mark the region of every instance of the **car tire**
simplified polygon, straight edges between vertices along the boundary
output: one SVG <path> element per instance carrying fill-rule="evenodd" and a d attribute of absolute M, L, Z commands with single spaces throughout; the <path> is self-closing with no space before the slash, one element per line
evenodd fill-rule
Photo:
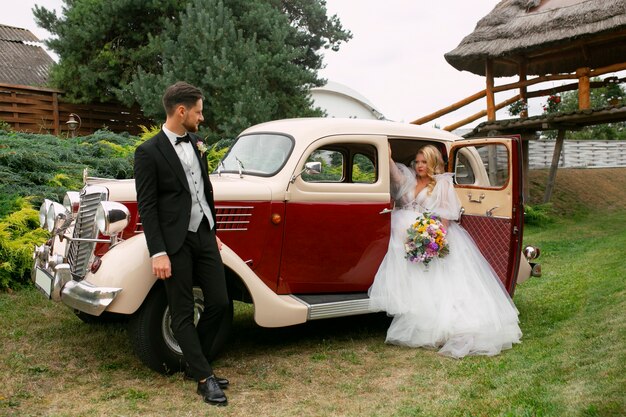
<path fill-rule="evenodd" d="M 144 301 L 140 308 L 129 321 L 128 333 L 133 349 L 140 360 L 152 370 L 165 374 L 171 374 L 184 370 L 185 364 L 182 354 L 169 325 L 170 321 L 168 304 L 164 286 L 157 282 Z M 227 341 L 232 327 L 233 311 L 233 304 L 231 300 L 212 349 L 208 356 L 209 361 L 215 359 Z M 196 323 L 202 308 L 202 293 L 199 287 L 194 287 L 194 295 L 196 302 Z"/>

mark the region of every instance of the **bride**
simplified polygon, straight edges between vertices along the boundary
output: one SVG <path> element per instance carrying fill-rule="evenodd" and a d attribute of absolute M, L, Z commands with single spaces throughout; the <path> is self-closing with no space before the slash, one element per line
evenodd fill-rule
<path fill-rule="evenodd" d="M 380 266 L 369 292 L 371 310 L 385 311 L 394 317 L 386 336 L 386 343 L 416 347 L 439 348 L 439 353 L 457 358 L 469 355 L 495 355 L 519 342 L 522 334 L 518 324 L 518 311 L 500 281 L 467 232 L 453 221 L 458 219 L 461 206 L 453 187 L 451 173 L 443 173 L 443 159 L 436 147 L 427 144 L 418 151 L 411 169 L 393 161 L 389 150 L 392 192 L 396 204 L 391 216 L 391 235 L 387 253 Z M 449 254 L 441 258 L 435 258 L 427 265 L 409 262 L 405 257 L 404 241 L 409 227 L 415 221 L 417 213 L 429 212 L 442 218 L 447 231 Z"/>

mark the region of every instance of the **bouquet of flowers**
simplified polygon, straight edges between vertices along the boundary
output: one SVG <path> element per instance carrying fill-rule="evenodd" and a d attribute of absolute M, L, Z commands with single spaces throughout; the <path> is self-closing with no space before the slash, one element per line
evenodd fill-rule
<path fill-rule="evenodd" d="M 437 257 L 445 257 L 449 252 L 449 247 L 446 238 L 447 231 L 438 217 L 429 213 L 418 214 L 415 222 L 407 230 L 407 235 L 405 242 L 406 259 L 413 263 L 422 263 L 426 266 L 433 259 Z"/>

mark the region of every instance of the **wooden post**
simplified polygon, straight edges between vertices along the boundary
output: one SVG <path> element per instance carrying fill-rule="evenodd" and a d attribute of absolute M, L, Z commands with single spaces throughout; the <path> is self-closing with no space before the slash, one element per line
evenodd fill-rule
<path fill-rule="evenodd" d="M 526 104 L 526 109 L 520 113 L 520 117 L 528 117 L 527 93 L 527 88 L 525 84 L 527 79 L 527 75 L 526 60 L 520 62 L 518 69 L 519 73 L 519 80 L 522 85 L 520 85 L 519 93 L 520 97 L 524 104 Z"/>
<path fill-rule="evenodd" d="M 566 131 L 564 130 L 559 130 L 557 136 L 551 165 L 545 191 L 543 203 L 547 203 L 550 201 L 554 186 L 557 171 Z"/>
<path fill-rule="evenodd" d="M 55 136 L 59 136 L 60 134 L 60 125 L 59 112 L 58 97 L 58 93 L 54 92 L 52 93 L 53 109 L 53 131 Z"/>
<path fill-rule="evenodd" d="M 519 80 L 521 85 L 520 86 L 519 92 L 521 99 L 525 102 L 527 102 L 527 88 L 525 84 L 527 80 L 527 69 L 526 62 L 525 60 L 521 62 L 520 63 L 518 68 L 519 74 Z"/>
<path fill-rule="evenodd" d="M 530 139 L 535 137 L 535 134 L 526 132 L 521 134 L 522 144 L 522 158 L 523 194 L 523 200 L 526 204 L 528 202 L 530 197 L 529 174 L 529 145 Z"/>
<path fill-rule="evenodd" d="M 486 93 L 487 113 L 487 117 L 488 121 L 492 121 L 496 120 L 495 98 L 493 89 L 494 89 L 493 65 L 492 61 L 488 59 L 486 62 L 485 72 L 486 78 Z"/>
<path fill-rule="evenodd" d="M 579 104 L 579 110 L 589 109 L 591 107 L 590 96 L 590 69 L 587 67 L 577 69 L 576 74 L 579 80 L 578 98 Z"/>

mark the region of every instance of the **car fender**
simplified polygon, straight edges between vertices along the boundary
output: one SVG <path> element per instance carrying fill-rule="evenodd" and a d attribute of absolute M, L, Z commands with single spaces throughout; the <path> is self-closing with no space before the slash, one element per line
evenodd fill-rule
<path fill-rule="evenodd" d="M 113 246 L 102 258 L 100 268 L 94 273 L 88 273 L 84 279 L 95 286 L 123 288 L 121 292 L 108 307 L 105 311 L 124 314 L 133 314 L 141 305 L 157 279 L 152 273 L 151 262 L 144 234 L 140 234 Z M 307 307 L 290 296 L 286 295 L 278 295 L 267 286 L 263 282 L 235 252 L 226 245 L 223 244 L 221 254 L 224 265 L 232 270 L 241 280 L 248 290 L 253 300 L 255 322 L 262 327 L 280 327 L 307 322 L 308 311 Z"/>
<path fill-rule="evenodd" d="M 278 295 L 268 287 L 240 257 L 231 249 L 227 245 L 223 245 L 221 252 L 222 258 L 225 266 L 233 271 L 241 280 L 246 287 L 253 300 L 254 308 L 254 317 L 255 321 L 259 326 L 266 327 L 281 327 L 303 323 L 307 321 L 308 313 L 308 308 L 289 295 Z"/>
<path fill-rule="evenodd" d="M 122 290 L 107 308 L 107 312 L 126 314 L 132 314 L 139 308 L 157 279 L 152 272 L 152 266 L 144 234 L 142 233 L 115 245 L 102 256 L 100 266 L 95 273 L 89 271 L 84 279 L 95 286 L 123 288 Z"/>

